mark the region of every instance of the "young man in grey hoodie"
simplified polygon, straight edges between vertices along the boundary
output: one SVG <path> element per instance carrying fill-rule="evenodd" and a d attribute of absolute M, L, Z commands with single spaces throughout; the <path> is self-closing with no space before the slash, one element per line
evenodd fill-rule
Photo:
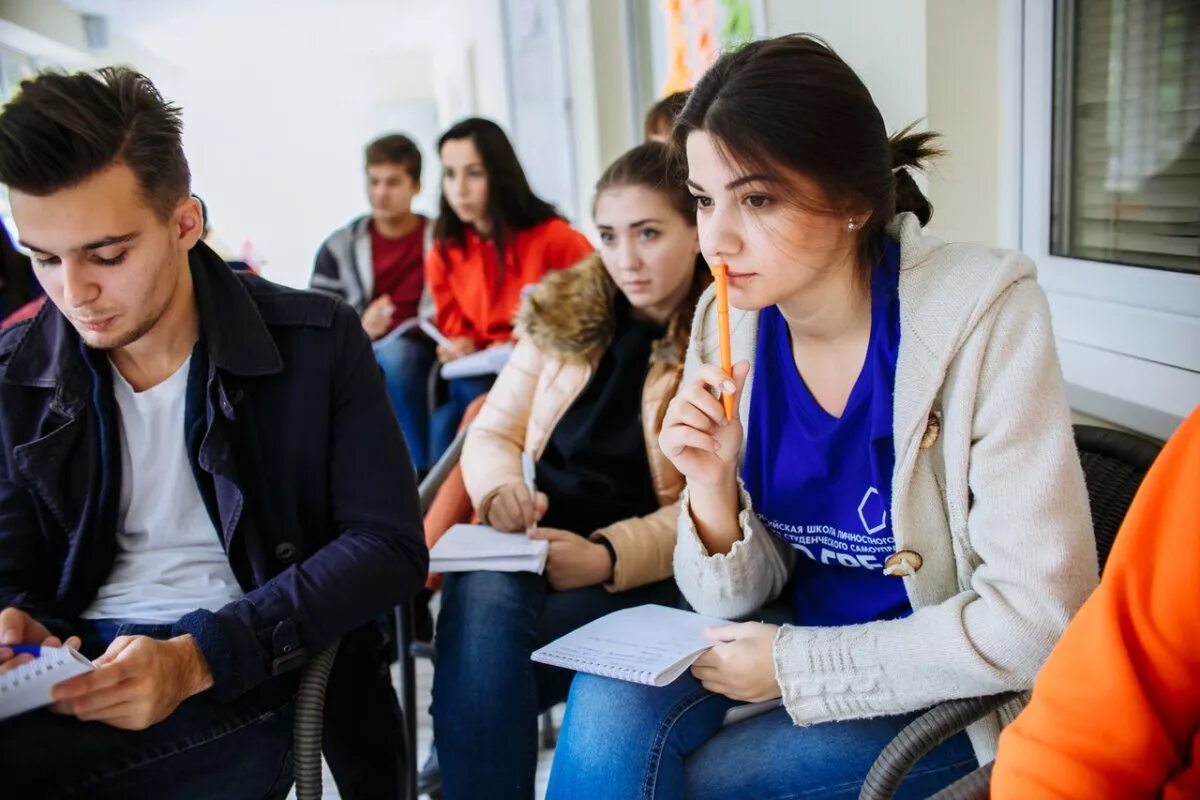
<path fill-rule="evenodd" d="M 388 392 L 399 419 L 416 468 L 421 471 L 429 467 L 427 376 L 434 362 L 434 346 L 418 329 L 398 336 L 387 337 L 399 324 L 433 310 L 425 288 L 423 264 L 430 228 L 425 217 L 412 211 L 412 200 L 420 190 L 422 158 L 416 143 L 403 134 L 391 134 L 372 141 L 365 149 L 367 192 L 371 210 L 333 233 L 318 250 L 310 287 L 340 297 L 359 312 L 364 329 L 376 344 L 375 355 L 385 374 Z"/>

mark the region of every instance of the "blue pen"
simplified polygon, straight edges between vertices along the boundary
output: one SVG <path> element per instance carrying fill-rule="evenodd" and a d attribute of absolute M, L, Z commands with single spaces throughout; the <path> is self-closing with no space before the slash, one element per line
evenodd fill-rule
<path fill-rule="evenodd" d="M 25 654 L 31 655 L 35 657 L 40 657 L 42 648 L 37 645 L 10 645 L 0 644 L 0 649 L 6 648 L 12 651 L 14 656 Z"/>

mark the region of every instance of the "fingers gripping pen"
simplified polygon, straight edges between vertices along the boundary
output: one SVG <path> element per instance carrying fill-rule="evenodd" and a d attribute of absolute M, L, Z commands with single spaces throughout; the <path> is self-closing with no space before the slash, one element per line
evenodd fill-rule
<path fill-rule="evenodd" d="M 712 267 L 715 283 L 719 345 L 720 349 L 721 369 L 729 378 L 733 378 L 730 331 L 727 273 L 727 265 L 722 262 L 716 262 Z M 732 419 L 735 411 L 733 394 L 722 391 L 721 397 L 727 419 Z"/>

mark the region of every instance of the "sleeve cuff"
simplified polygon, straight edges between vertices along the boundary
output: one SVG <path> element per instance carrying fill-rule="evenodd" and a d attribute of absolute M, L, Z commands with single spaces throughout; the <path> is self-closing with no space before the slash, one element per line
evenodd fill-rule
<path fill-rule="evenodd" d="M 213 680 L 211 690 L 220 701 L 227 702 L 239 697 L 246 689 L 231 643 L 222 628 L 217 616 L 211 611 L 200 609 L 185 615 L 172 627 L 172 635 L 188 634 L 193 637 L 205 658 Z"/>

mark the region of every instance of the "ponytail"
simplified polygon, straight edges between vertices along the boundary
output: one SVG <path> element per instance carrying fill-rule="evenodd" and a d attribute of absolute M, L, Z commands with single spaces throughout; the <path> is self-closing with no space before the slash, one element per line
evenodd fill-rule
<path fill-rule="evenodd" d="M 933 145 L 938 135 L 932 132 L 913 132 L 914 123 L 889 138 L 889 145 L 895 190 L 895 213 L 913 212 L 923 226 L 927 225 L 933 215 L 933 207 L 916 184 L 911 171 L 925 171 L 928 161 L 943 154 L 942 150 Z"/>

